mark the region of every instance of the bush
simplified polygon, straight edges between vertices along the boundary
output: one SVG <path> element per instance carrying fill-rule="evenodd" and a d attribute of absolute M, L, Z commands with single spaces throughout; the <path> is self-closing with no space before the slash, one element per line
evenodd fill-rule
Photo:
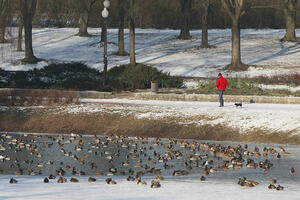
<path fill-rule="evenodd" d="M 161 88 L 162 86 L 172 88 L 176 88 L 181 87 L 183 80 L 176 77 L 170 76 L 169 74 L 159 71 L 155 68 L 145 65 L 141 64 L 137 64 L 134 68 L 129 65 L 124 65 L 117 67 L 115 67 L 108 71 L 108 75 L 109 85 L 115 90 L 126 90 L 145 89 L 151 87 L 151 82 L 157 82 Z"/>
<path fill-rule="evenodd" d="M 5 86 L 9 87 L 24 88 L 48 88 L 64 89 L 87 90 L 91 90 L 96 89 L 100 82 L 100 74 L 96 69 L 92 69 L 81 63 L 64 63 L 62 64 L 51 64 L 42 69 L 36 69 L 28 71 L 20 71 L 12 73 L 9 81 Z"/>
<path fill-rule="evenodd" d="M 293 93 L 287 90 L 281 90 L 277 89 L 272 90 L 266 89 L 261 89 L 253 79 L 244 79 L 230 78 L 226 80 L 228 80 L 229 84 L 228 88 L 226 90 L 226 94 L 229 95 L 257 95 L 278 96 L 288 96 L 290 95 L 299 96 L 299 92 Z M 215 84 L 217 80 L 207 80 L 199 83 L 198 88 L 196 91 L 193 90 L 189 92 L 204 94 L 216 94 L 219 92 L 218 91 Z"/>
<path fill-rule="evenodd" d="M 133 68 L 127 65 L 115 67 L 108 71 L 108 86 L 102 86 L 103 78 L 103 72 L 100 73 L 98 70 L 90 68 L 84 64 L 80 63 L 63 63 L 61 64 L 51 64 L 42 69 L 36 69 L 28 71 L 8 72 L 0 69 L 0 87 L 27 88 L 57 89 L 89 90 L 107 91 L 118 90 L 130 90 L 150 88 L 151 84 L 151 81 L 155 81 L 166 87 L 178 87 L 182 85 L 182 80 L 178 78 L 170 76 L 169 74 L 163 73 L 152 67 L 140 64 Z"/>
<path fill-rule="evenodd" d="M 285 84 L 293 86 L 300 86 L 300 75 L 299 73 L 295 73 L 293 74 L 288 74 L 276 75 L 271 77 L 265 76 L 261 76 L 251 79 L 259 83 L 264 84 Z"/>

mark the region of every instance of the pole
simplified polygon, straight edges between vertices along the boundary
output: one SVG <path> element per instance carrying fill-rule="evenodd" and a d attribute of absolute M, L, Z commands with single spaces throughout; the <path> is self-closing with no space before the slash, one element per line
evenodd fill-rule
<path fill-rule="evenodd" d="M 107 66 L 108 62 L 107 57 L 107 20 L 108 19 L 104 18 L 104 30 L 105 28 L 104 32 L 105 30 L 104 35 L 104 74 L 103 85 L 104 87 L 107 83 Z"/>

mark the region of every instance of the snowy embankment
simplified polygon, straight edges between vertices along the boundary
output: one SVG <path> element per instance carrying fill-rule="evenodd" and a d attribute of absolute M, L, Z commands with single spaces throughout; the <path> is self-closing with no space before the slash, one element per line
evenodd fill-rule
<path fill-rule="evenodd" d="M 153 189 L 148 185 L 144 186 L 140 186 L 135 183 L 126 181 L 125 177 L 112 177 L 117 181 L 117 185 L 108 185 L 104 182 L 106 177 L 97 177 L 97 181 L 93 183 L 86 182 L 88 177 L 79 177 L 79 183 L 69 183 L 59 184 L 54 181 L 47 184 L 41 182 L 44 177 L 40 176 L 31 177 L 27 176 L 17 177 L 19 183 L 11 185 L 8 182 L 11 176 L 1 176 L 0 183 L 2 190 L 0 197 L 1 199 L 20 200 L 33 200 L 50 199 L 73 200 L 80 200 L 84 199 L 95 200 L 101 199 L 106 200 L 150 200 L 180 200 L 184 199 L 195 200 L 201 199 L 210 200 L 220 199 L 225 200 L 250 200 L 254 198 L 268 200 L 282 200 L 284 199 L 295 200 L 299 199 L 299 184 L 296 180 L 292 181 L 279 181 L 286 188 L 282 191 L 272 190 L 267 189 L 268 181 L 262 183 L 254 188 L 242 188 L 237 184 L 237 180 L 229 180 L 224 173 L 220 173 L 208 178 L 208 180 L 203 182 L 199 181 L 199 175 L 189 176 L 180 178 L 168 177 L 166 181 L 162 181 L 162 187 L 157 189 Z M 150 183 L 151 177 L 146 177 L 143 179 Z M 245 174 L 248 178 L 250 174 Z"/>
<path fill-rule="evenodd" d="M 192 40 L 178 40 L 179 30 L 170 30 L 136 29 L 136 56 L 137 62 L 150 64 L 159 69 L 174 75 L 193 77 L 216 77 L 217 72 L 222 71 L 225 66 L 231 62 L 231 32 L 229 29 L 223 30 L 209 30 L 209 43 L 216 47 L 208 49 L 197 49 L 201 42 L 201 31 L 197 30 L 191 31 Z M 83 38 L 76 36 L 78 29 L 72 28 L 44 28 L 42 29 L 33 29 L 33 44 L 35 55 L 40 58 L 45 60 L 35 65 L 24 65 L 19 62 L 24 56 L 23 52 L 16 52 L 16 43 L 0 45 L 0 68 L 7 70 L 27 70 L 35 68 L 41 68 L 52 62 L 82 62 L 93 68 L 103 70 L 103 47 L 99 45 L 100 35 L 100 29 L 88 29 L 90 33 L 98 37 Z M 251 65 L 258 65 L 255 67 L 250 67 L 248 71 L 236 73 L 227 72 L 226 76 L 239 77 L 243 76 L 276 75 L 281 74 L 300 73 L 300 43 L 282 43 L 278 40 L 283 37 L 285 31 L 271 29 L 257 30 L 247 29 L 241 31 L 241 41 L 242 59 L 244 63 Z M 108 29 L 108 57 L 109 63 L 108 68 L 124 64 L 129 63 L 129 57 L 121 57 L 114 55 L 117 51 L 118 29 Z M 129 46 L 129 42 L 128 29 L 125 32 L 125 48 L 128 52 Z M 17 34 L 17 29 L 12 28 L 10 29 L 15 38 Z M 300 29 L 297 29 L 296 33 L 300 34 Z"/>
<path fill-rule="evenodd" d="M 132 114 L 137 118 L 151 119 L 172 118 L 177 118 L 178 123 L 187 124 L 193 123 L 198 124 L 210 124 L 214 125 L 219 124 L 239 129 L 244 132 L 255 129 L 261 129 L 269 131 L 291 131 L 295 134 L 300 134 L 300 105 L 282 104 L 243 104 L 243 108 L 236 108 L 233 103 L 225 102 L 225 107 L 221 108 L 218 107 L 218 103 L 208 102 L 200 102 L 148 101 L 139 100 L 117 99 L 82 99 L 82 102 L 90 102 L 86 104 L 74 105 L 64 107 L 60 107 L 54 112 L 83 113 L 90 113 L 99 112 L 118 113 L 122 115 L 127 115 Z"/>

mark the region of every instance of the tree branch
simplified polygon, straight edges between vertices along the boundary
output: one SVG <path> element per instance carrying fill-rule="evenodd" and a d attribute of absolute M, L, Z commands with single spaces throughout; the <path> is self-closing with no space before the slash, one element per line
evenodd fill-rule
<path fill-rule="evenodd" d="M 226 11 L 233 21 L 234 19 L 235 21 L 235 18 L 234 13 L 230 10 L 229 6 L 226 2 L 228 1 L 225 0 L 221 0 L 221 2 Z M 231 5 L 232 5 L 232 1 L 230 0 L 228 0 Z"/>

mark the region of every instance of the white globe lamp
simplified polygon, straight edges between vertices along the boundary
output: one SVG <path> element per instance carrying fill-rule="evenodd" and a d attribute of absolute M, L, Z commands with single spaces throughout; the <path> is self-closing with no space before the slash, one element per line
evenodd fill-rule
<path fill-rule="evenodd" d="M 103 3 L 104 7 L 107 8 L 110 6 L 110 1 L 109 0 L 105 0 Z"/>
<path fill-rule="evenodd" d="M 106 9 L 108 8 L 104 8 L 104 10 L 102 12 L 102 16 L 103 18 L 107 18 L 109 14 L 108 10 Z"/>

